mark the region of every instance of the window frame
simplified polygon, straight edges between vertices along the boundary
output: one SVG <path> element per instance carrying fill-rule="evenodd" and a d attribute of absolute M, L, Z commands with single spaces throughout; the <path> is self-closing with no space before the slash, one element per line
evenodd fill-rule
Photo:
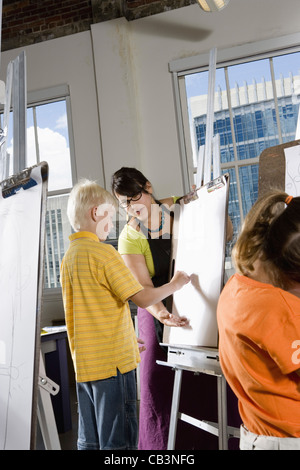
<path fill-rule="evenodd" d="M 32 107 L 35 108 L 41 105 L 45 105 L 60 101 L 65 101 L 66 105 L 68 128 L 68 134 L 70 154 L 71 173 L 72 185 L 77 181 L 77 174 L 75 154 L 74 139 L 71 108 L 71 102 L 69 86 L 66 84 L 39 90 L 28 92 L 27 97 L 27 109 Z M 50 287 L 43 285 L 43 297 L 46 302 L 61 301 L 61 286 L 54 287 Z M 59 190 L 48 191 L 47 198 L 62 196 L 69 194 L 72 188 L 73 187 L 67 187 Z M 35 131 L 35 138 L 38 139 L 36 132 L 37 121 L 34 121 Z M 49 222 L 51 226 L 51 218 L 49 212 Z M 37 152 L 37 161 L 39 162 L 38 150 Z M 38 149 L 38 144 L 36 139 L 36 149 Z M 35 114 L 35 110 L 33 110 L 33 114 Z M 51 239 L 52 245 L 53 243 L 52 237 Z M 47 266 L 48 267 L 49 260 L 48 259 Z M 47 250 L 46 245 L 44 250 Z"/>
<path fill-rule="evenodd" d="M 64 84 L 34 91 L 28 92 L 27 97 L 27 109 L 32 107 L 35 108 L 41 105 L 45 105 L 60 101 L 66 101 L 66 107 L 68 127 L 68 132 L 70 153 L 71 175 L 73 185 L 77 178 L 77 174 L 75 154 L 74 138 L 71 108 L 71 101 L 69 88 L 68 84 Z M 61 190 L 48 191 L 48 196 L 57 196 L 67 194 L 71 191 L 72 187 L 70 187 L 59 189 Z M 36 132 L 35 132 L 36 145 L 36 149 L 38 149 L 37 138 Z M 38 151 L 37 153 L 38 162 L 39 164 Z M 36 121 L 34 123 L 36 131 Z"/>
<path fill-rule="evenodd" d="M 64 84 L 33 91 L 27 92 L 26 107 L 26 117 L 28 108 L 33 108 L 33 122 L 35 139 L 36 157 L 37 163 L 40 163 L 37 127 L 38 123 L 36 117 L 36 109 L 38 106 L 45 105 L 61 101 L 64 101 L 66 105 L 67 120 L 68 126 L 68 141 L 70 154 L 71 176 L 71 187 L 65 187 L 58 190 L 47 191 L 47 200 L 52 197 L 67 196 L 70 192 L 74 184 L 77 180 L 77 173 L 75 153 L 73 126 L 72 120 L 70 92 L 68 84 Z M 50 287 L 43 285 L 43 294 L 45 301 L 50 300 L 51 301 L 61 299 L 61 286 Z M 49 267 L 49 263 L 55 263 L 55 260 L 52 255 L 47 252 L 47 244 L 45 247 L 45 259 L 47 268 Z M 47 212 L 49 211 L 49 221 L 50 231 L 52 234 L 52 217 L 49 210 L 47 207 Z M 58 214 L 55 214 L 55 221 L 58 226 Z M 1 113 L 4 113 L 4 106 L 0 106 Z M 53 251 L 53 239 L 51 235 L 51 247 Z M 27 118 L 25 122 L 27 132 Z M 58 246 L 60 241 L 58 240 Z"/>
<path fill-rule="evenodd" d="M 38 139 L 37 130 L 36 109 L 39 106 L 61 101 L 65 101 L 66 105 L 67 120 L 68 126 L 68 139 L 70 154 L 71 176 L 72 186 L 77 180 L 77 174 L 75 154 L 74 138 L 72 118 L 71 107 L 71 102 L 69 86 L 64 84 L 28 92 L 27 91 L 26 108 L 26 117 L 28 108 L 33 108 L 33 121 L 35 137 L 35 143 L 37 163 L 40 163 Z M 43 285 L 44 299 L 53 301 L 61 298 L 61 287 L 47 287 Z M 52 197 L 64 196 L 69 194 L 72 188 L 73 187 L 66 187 L 61 189 L 47 192 L 47 200 Z M 0 112 L 4 113 L 4 106 L 0 106 Z M 51 225 L 51 219 L 49 213 L 49 222 Z M 27 118 L 25 122 L 27 132 Z M 54 241 L 51 238 L 52 246 Z M 45 251 L 48 249 L 45 245 Z M 49 262 L 47 260 L 47 268 Z"/>
<path fill-rule="evenodd" d="M 189 134 L 189 124 L 185 86 L 184 79 L 185 75 L 208 71 L 209 67 L 209 53 L 174 60 L 169 63 L 169 71 L 172 77 L 176 122 L 177 126 L 183 188 L 186 193 L 190 190 L 193 180 L 194 169 L 192 149 L 190 141 L 187 137 Z M 275 57 L 295 52 L 300 52 L 300 33 L 251 43 L 239 46 L 218 50 L 216 68 L 224 68 L 225 72 L 226 88 L 230 91 L 227 67 L 242 64 L 251 61 L 265 59 L 269 59 L 271 63 L 271 79 L 275 89 L 275 78 L 272 60 Z M 239 161 L 236 154 L 234 160 L 221 164 L 221 168 L 232 168 L 236 171 L 238 195 L 241 217 L 241 221 L 243 221 L 242 201 L 239 180 L 239 173 L 238 169 L 241 165 L 246 166 L 259 163 L 259 157 Z M 278 106 L 277 97 L 274 97 L 277 123 L 279 122 Z M 233 116 L 231 112 L 230 99 L 228 95 L 231 125 L 233 130 Z M 278 127 L 279 137 L 279 143 L 282 143 L 282 136 Z M 236 142 L 233 143 L 234 152 L 236 153 Z M 235 134 L 231 136 L 235 141 Z"/>

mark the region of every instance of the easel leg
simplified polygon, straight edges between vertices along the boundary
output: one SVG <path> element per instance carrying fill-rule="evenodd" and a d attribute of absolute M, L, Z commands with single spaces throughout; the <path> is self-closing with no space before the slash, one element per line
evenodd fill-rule
<path fill-rule="evenodd" d="M 167 450 L 174 450 L 176 438 L 178 415 L 181 388 L 182 378 L 182 369 L 175 369 L 175 374 L 173 391 L 170 422 L 168 441 L 168 445 Z"/>
<path fill-rule="evenodd" d="M 54 414 L 51 400 L 50 393 L 46 390 L 39 386 L 38 399 L 38 407 L 37 414 L 40 427 L 46 451 L 47 450 L 60 450 L 61 448 Z M 40 360 L 40 374 L 45 377 L 45 369 L 42 355 L 41 353 Z"/>
<path fill-rule="evenodd" d="M 223 375 L 217 378 L 218 408 L 218 416 L 219 438 L 219 450 L 228 450 L 227 419 L 227 398 L 226 381 Z"/>

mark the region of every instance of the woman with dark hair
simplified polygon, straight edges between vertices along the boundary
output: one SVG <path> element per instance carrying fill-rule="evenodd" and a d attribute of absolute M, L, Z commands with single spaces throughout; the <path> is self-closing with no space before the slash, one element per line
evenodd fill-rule
<path fill-rule="evenodd" d="M 240 414 L 243 422 L 241 429 L 240 448 L 272 450 L 281 449 L 300 449 L 300 197 L 293 198 L 282 191 L 273 191 L 257 201 L 246 217 L 242 231 L 233 250 L 233 256 L 238 272 L 227 282 L 220 296 L 218 307 L 219 344 L 220 360 L 225 377 L 238 398 Z"/>
<path fill-rule="evenodd" d="M 160 201 L 156 200 L 153 195 L 152 185 L 138 169 L 123 167 L 112 176 L 112 191 L 130 218 L 120 235 L 118 249 L 128 267 L 143 286 L 152 285 L 156 287 L 168 282 L 170 264 L 171 248 L 172 212 L 176 199 L 170 198 Z M 186 319 L 173 316 L 168 310 L 165 302 L 160 302 L 145 309 L 138 308 L 138 325 L 140 338 L 144 340 L 147 349 L 143 353 L 140 368 L 141 396 L 140 404 L 139 449 L 162 450 L 167 448 L 168 433 L 173 383 L 173 372 L 156 364 L 156 360 L 166 360 L 166 354 L 159 344 L 162 340 L 163 332 L 163 324 L 174 327 L 186 325 Z"/>

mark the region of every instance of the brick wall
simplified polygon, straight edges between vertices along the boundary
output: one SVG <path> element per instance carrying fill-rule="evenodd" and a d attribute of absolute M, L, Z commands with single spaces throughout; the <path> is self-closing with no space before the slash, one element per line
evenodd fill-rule
<path fill-rule="evenodd" d="M 124 15 L 129 21 L 132 20 L 168 11 L 190 5 L 196 3 L 197 0 L 124 0 Z"/>
<path fill-rule="evenodd" d="M 63 1 L 47 0 L 3 0 L 2 25 L 2 50 L 5 50 L 46 40 L 65 35 L 87 30 L 93 21 L 91 0 L 67 0 Z"/>
<path fill-rule="evenodd" d="M 60 1 L 54 0 L 3 0 L 1 49 L 3 51 L 83 31 L 89 30 L 91 24 L 124 16 L 128 21 L 188 5 L 196 2 L 196 0 L 64 0 Z"/>

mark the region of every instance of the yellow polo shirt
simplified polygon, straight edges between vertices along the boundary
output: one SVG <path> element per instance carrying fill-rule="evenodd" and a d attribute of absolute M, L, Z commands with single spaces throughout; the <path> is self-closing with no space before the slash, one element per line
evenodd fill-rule
<path fill-rule="evenodd" d="M 140 357 L 135 333 L 127 300 L 143 288 L 125 265 L 119 253 L 109 244 L 101 243 L 96 235 L 90 232 L 78 232 L 69 236 L 71 243 L 62 261 L 61 270 L 61 280 L 63 299 L 68 337 L 76 375 L 76 381 L 81 382 L 92 381 L 106 378 L 117 375 L 117 368 L 122 374 L 135 369 L 140 361 Z"/>

